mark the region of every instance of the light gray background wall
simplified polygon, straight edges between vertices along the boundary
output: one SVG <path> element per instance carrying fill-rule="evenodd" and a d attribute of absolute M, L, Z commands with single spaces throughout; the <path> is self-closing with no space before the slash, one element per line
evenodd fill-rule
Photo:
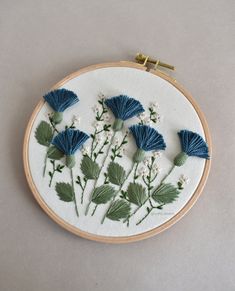
<path fill-rule="evenodd" d="M 235 214 L 235 180 L 234 175 L 235 149 L 234 119 L 235 115 L 234 76 L 234 36 L 235 2 L 231 0 L 175 0 L 119 1 L 107 0 L 95 1 L 69 0 L 65 1 L 33 0 L 10 1 L 0 0 L 0 96 L 1 120 L 0 157 L 0 290 L 6 291 L 89 290 L 116 291 L 189 290 L 230 291 L 235 290 L 234 263 L 235 235 L 234 230 Z M 137 51 L 142 51 L 174 64 L 177 69 L 174 77 L 190 90 L 206 115 L 210 126 L 214 148 L 214 154 L 211 174 L 203 194 L 195 206 L 182 220 L 169 230 L 151 239 L 127 245 L 105 245 L 81 239 L 63 230 L 47 217 L 34 200 L 25 181 L 22 165 L 22 145 L 24 131 L 31 112 L 41 96 L 55 83 L 71 72 L 91 64 L 115 60 L 131 60 Z"/>

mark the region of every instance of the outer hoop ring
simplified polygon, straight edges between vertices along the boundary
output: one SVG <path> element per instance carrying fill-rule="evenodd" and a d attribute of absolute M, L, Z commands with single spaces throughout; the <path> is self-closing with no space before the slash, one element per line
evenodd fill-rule
<path fill-rule="evenodd" d="M 146 239 L 162 232 L 174 224 L 185 215 L 198 199 L 206 183 L 209 173 L 211 164 L 211 160 L 206 161 L 202 177 L 193 195 L 183 208 L 174 216 L 169 220 L 163 224 L 153 229 L 137 235 L 118 237 L 96 235 L 80 230 L 66 222 L 56 214 L 54 212 L 44 201 L 40 195 L 33 181 L 30 171 L 28 155 L 28 150 L 30 133 L 36 117 L 45 102 L 42 99 L 37 105 L 31 116 L 26 129 L 23 146 L 23 161 L 26 178 L 30 188 L 35 198 L 44 211 L 58 224 L 67 230 L 75 234 L 87 239 L 100 242 L 113 243 L 127 243 Z M 189 92 L 186 91 L 180 84 L 170 77 L 159 71 L 150 70 L 150 73 L 158 76 L 167 81 L 175 87 L 187 98 L 194 108 L 197 113 L 202 124 L 206 139 L 209 149 L 211 155 L 212 152 L 211 138 L 207 123 L 203 113 Z M 103 64 L 92 65 L 81 69 L 69 75 L 53 86 L 52 89 L 56 89 L 75 77 L 87 72 L 101 68 L 114 67 L 128 67 L 146 71 L 146 68 L 139 64 L 125 61 L 120 62 L 102 63 Z"/>

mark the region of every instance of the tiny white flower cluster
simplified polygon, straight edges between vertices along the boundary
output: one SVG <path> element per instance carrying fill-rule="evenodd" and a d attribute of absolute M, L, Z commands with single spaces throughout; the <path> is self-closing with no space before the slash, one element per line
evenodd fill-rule
<path fill-rule="evenodd" d="M 110 131 L 104 131 L 98 134 L 96 134 L 95 138 L 95 142 L 99 144 L 100 144 L 106 141 L 109 142 L 110 142 L 113 135 L 113 133 L 110 129 Z M 97 126 L 95 127 L 97 131 L 101 130 L 102 128 L 102 126 Z"/>
<path fill-rule="evenodd" d="M 141 122 L 146 125 L 152 125 L 153 122 L 152 122 L 150 118 L 147 114 L 148 113 L 144 112 L 142 113 L 138 116 L 138 117 Z"/>
<path fill-rule="evenodd" d="M 163 154 L 159 151 L 155 151 L 153 152 L 153 156 L 156 160 L 156 158 L 160 158 L 162 155 Z"/>
<path fill-rule="evenodd" d="M 110 121 L 111 117 L 109 113 L 105 113 L 103 116 L 104 121 L 106 122 Z"/>
<path fill-rule="evenodd" d="M 107 138 L 107 141 L 110 142 L 113 135 L 113 131 L 110 130 L 110 131 L 105 132 L 105 138 Z"/>
<path fill-rule="evenodd" d="M 100 104 L 96 104 L 93 108 L 94 113 L 98 113 L 102 110 L 102 106 Z"/>
<path fill-rule="evenodd" d="M 150 165 L 151 161 L 151 157 L 149 156 L 150 157 L 146 157 L 143 162 L 145 166 L 146 166 Z"/>
<path fill-rule="evenodd" d="M 75 125 L 79 125 L 81 121 L 81 117 L 77 115 L 73 115 L 72 120 L 72 121 L 74 124 Z"/>
<path fill-rule="evenodd" d="M 81 151 L 83 155 L 88 155 L 90 151 L 90 148 L 87 146 L 83 146 Z"/>
<path fill-rule="evenodd" d="M 119 138 L 117 137 L 115 137 L 113 143 L 116 147 L 117 146 L 119 145 Z"/>
<path fill-rule="evenodd" d="M 155 111 L 159 109 L 159 105 L 158 102 L 152 102 L 150 105 L 151 109 Z"/>
<path fill-rule="evenodd" d="M 144 161 L 144 166 L 141 167 L 138 172 L 138 175 L 142 177 L 147 177 L 145 176 L 149 175 L 149 170 L 146 164 L 145 163 Z M 152 167 L 152 173 L 155 175 L 159 174 L 161 171 L 161 169 L 155 162 Z"/>
<path fill-rule="evenodd" d="M 102 143 L 104 139 L 103 135 L 99 134 L 97 136 L 96 134 L 95 141 L 96 143 L 101 144 Z"/>
<path fill-rule="evenodd" d="M 146 112 L 141 113 L 138 117 L 139 119 L 142 124 L 151 126 L 154 123 L 158 123 L 162 121 L 162 117 L 160 115 L 157 111 L 159 108 L 159 106 L 157 102 L 154 102 L 153 104 L 152 102 L 149 108 L 150 113 L 149 114 Z"/>
<path fill-rule="evenodd" d="M 95 120 L 94 125 L 95 130 L 100 131 L 103 127 L 102 123 L 97 121 L 96 122 Z"/>
<path fill-rule="evenodd" d="M 121 146 L 120 149 L 119 147 L 118 154 L 120 154 L 121 155 L 125 153 L 126 151 L 126 149 L 123 144 L 122 147 L 121 144 L 121 142 L 118 137 L 115 137 L 113 143 L 114 146 L 118 147 Z"/>
<path fill-rule="evenodd" d="M 162 169 L 155 163 L 154 163 L 152 168 L 154 173 L 157 174 L 159 174 L 160 173 Z"/>
<path fill-rule="evenodd" d="M 101 92 L 98 94 L 98 98 L 101 100 L 102 100 L 106 99 L 105 95 Z"/>
<path fill-rule="evenodd" d="M 149 171 L 147 167 L 143 166 L 138 170 L 138 175 L 141 177 L 146 177 L 147 176 Z"/>
<path fill-rule="evenodd" d="M 179 179 L 179 182 L 182 188 L 184 188 L 185 185 L 189 184 L 190 180 L 187 176 L 183 175 L 181 175 Z"/>

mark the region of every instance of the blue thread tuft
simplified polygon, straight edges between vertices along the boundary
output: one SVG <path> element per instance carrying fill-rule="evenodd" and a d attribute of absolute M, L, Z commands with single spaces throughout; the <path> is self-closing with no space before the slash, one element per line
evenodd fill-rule
<path fill-rule="evenodd" d="M 73 155 L 86 141 L 89 137 L 87 134 L 81 131 L 77 130 L 70 129 L 66 129 L 66 130 L 60 133 L 57 136 L 56 135 L 52 141 L 53 146 L 54 145 L 67 156 Z"/>
<path fill-rule="evenodd" d="M 158 133 L 155 129 L 149 126 L 145 125 L 134 125 L 129 128 L 134 137 L 137 147 L 145 151 L 159 150 L 163 150 L 167 147 L 165 143 L 162 135 Z"/>
<path fill-rule="evenodd" d="M 145 111 L 141 103 L 133 98 L 125 95 L 120 95 L 107 99 L 105 102 L 106 106 L 110 108 L 114 115 L 116 119 L 120 119 L 124 121 L 137 115 Z"/>
<path fill-rule="evenodd" d="M 63 112 L 69 107 L 73 105 L 79 101 L 79 99 L 77 95 L 73 92 L 69 90 L 65 89 L 58 89 L 53 91 L 52 91 L 43 96 L 45 97 L 44 98 L 52 108 L 54 111 L 59 112 Z"/>
<path fill-rule="evenodd" d="M 193 156 L 202 158 L 209 159 L 209 155 L 208 146 L 201 136 L 198 134 L 194 132 L 186 130 L 182 130 L 178 133 L 180 140 L 183 153 L 184 152 L 189 156 Z"/>

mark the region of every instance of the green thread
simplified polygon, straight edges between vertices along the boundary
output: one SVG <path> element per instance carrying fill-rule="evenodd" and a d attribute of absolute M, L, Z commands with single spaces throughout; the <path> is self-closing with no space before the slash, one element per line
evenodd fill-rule
<path fill-rule="evenodd" d="M 79 213 L 77 205 L 76 197 L 75 192 L 74 184 L 73 171 L 71 167 L 70 169 L 71 179 L 71 183 L 73 191 L 73 199 L 75 206 L 75 211 L 78 217 L 79 217 Z"/>
<path fill-rule="evenodd" d="M 66 157 L 66 166 L 70 169 L 72 169 L 75 165 L 76 164 L 75 157 L 74 155 L 69 155 L 67 156 Z"/>
<path fill-rule="evenodd" d="M 151 191 L 153 188 L 153 186 L 151 184 L 154 182 L 158 175 L 158 172 L 152 177 L 153 166 L 155 162 L 156 158 L 153 156 L 152 155 L 150 164 L 148 166 L 148 172 L 149 170 L 147 177 L 142 177 L 142 179 L 144 183 L 147 187 L 147 191 L 148 197 L 143 204 L 137 207 L 129 216 L 124 222 L 125 223 L 126 221 L 129 226 L 129 221 L 131 217 L 135 215 L 141 207 L 145 205 L 147 201 L 149 201 L 151 202 L 150 198 L 151 196 Z M 163 181 L 166 177 L 162 180 Z"/>
<path fill-rule="evenodd" d="M 84 194 L 85 190 L 88 180 L 86 180 L 84 184 L 84 186 L 82 190 L 81 197 L 81 204 L 83 204 Z"/>
<path fill-rule="evenodd" d="M 121 191 L 123 186 L 129 177 L 132 172 L 134 168 L 135 163 L 134 162 L 131 168 L 125 178 L 122 183 L 119 187 L 115 194 L 114 195 L 108 208 L 108 209 L 103 217 L 102 221 L 100 222 L 103 223 L 106 216 L 108 212 L 112 206 L 115 201 L 115 199 L 120 191 Z"/>
<path fill-rule="evenodd" d="M 63 113 L 61 112 L 54 112 L 51 118 L 54 124 L 58 124 L 62 122 L 61 121 L 63 120 Z"/>
<path fill-rule="evenodd" d="M 179 167 L 183 165 L 184 165 L 184 164 L 186 161 L 188 157 L 188 155 L 184 152 L 179 153 L 175 158 L 174 161 L 174 165 Z"/>
<path fill-rule="evenodd" d="M 156 208 L 159 209 L 161 209 L 163 205 L 153 206 L 151 200 L 151 196 L 152 196 L 149 191 L 149 199 L 145 202 L 149 201 L 149 202 L 151 206 L 151 208 L 148 208 L 147 206 L 147 211 L 148 213 L 141 219 L 135 224 L 138 225 L 144 220 L 145 220 L 152 210 Z M 174 169 L 175 167 L 174 163 L 173 165 L 169 171 L 166 175 L 161 181 L 159 185 L 156 189 L 160 189 L 158 188 L 161 187 L 166 179 L 168 178 Z M 154 194 L 155 191 L 154 190 L 152 194 Z"/>
<path fill-rule="evenodd" d="M 114 132 L 111 138 L 110 143 L 107 150 L 106 154 L 102 162 L 98 176 L 94 183 L 92 191 L 93 194 L 94 189 L 95 189 L 100 175 L 104 167 L 106 160 L 108 157 L 113 141 L 115 137 L 116 132 Z M 90 199 L 90 200 L 86 208 L 85 215 L 87 215 L 89 210 L 90 205 L 92 201 L 92 193 Z"/>
<path fill-rule="evenodd" d="M 49 171 L 50 180 L 49 183 L 49 187 L 51 187 L 52 181 L 54 177 L 56 171 L 57 172 L 62 173 L 62 169 L 66 166 L 58 164 L 56 167 L 55 162 L 55 160 L 50 160 L 51 163 L 53 168 L 51 173 L 51 171 Z"/>
<path fill-rule="evenodd" d="M 137 149 L 137 151 L 135 153 L 133 157 L 133 161 L 136 163 L 139 163 L 143 161 L 145 157 L 145 151 L 141 149 Z"/>
<path fill-rule="evenodd" d="M 123 127 L 124 123 L 124 121 L 120 119 L 115 119 L 115 120 L 113 124 L 113 129 L 116 133 L 116 131 L 121 131 Z"/>
<path fill-rule="evenodd" d="M 47 164 L 48 153 L 46 151 L 46 153 L 44 161 L 43 173 L 43 177 L 45 177 L 46 170 Z"/>

